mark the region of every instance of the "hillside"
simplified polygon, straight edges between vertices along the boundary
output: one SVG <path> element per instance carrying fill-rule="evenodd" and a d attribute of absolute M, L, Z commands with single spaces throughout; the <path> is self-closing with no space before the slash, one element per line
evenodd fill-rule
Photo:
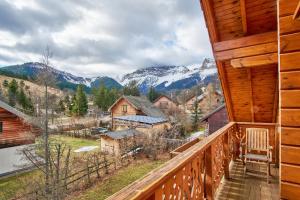
<path fill-rule="evenodd" d="M 44 94 L 44 90 L 43 86 L 41 86 L 35 83 L 25 80 L 16 78 L 14 78 L 17 82 L 21 82 L 19 81 L 23 80 L 26 86 L 28 86 L 28 90 L 32 96 L 41 97 L 42 99 Z M 48 89 L 49 94 L 54 95 L 61 97 L 65 94 L 63 92 L 62 90 L 50 87 Z M 13 78 L 8 76 L 0 75 L 0 88 L 4 87 L 2 85 L 2 84 L 4 80 L 6 80 L 10 82 Z"/>

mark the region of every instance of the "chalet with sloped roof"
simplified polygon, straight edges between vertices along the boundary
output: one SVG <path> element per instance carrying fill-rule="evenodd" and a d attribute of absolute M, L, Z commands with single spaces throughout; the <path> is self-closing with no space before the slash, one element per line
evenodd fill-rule
<path fill-rule="evenodd" d="M 27 115 L 13 107 L 12 107 L 6 103 L 0 100 L 0 148 L 4 148 L 6 147 L 19 145 L 32 143 L 35 141 L 35 137 L 41 132 L 41 130 L 38 125 L 33 118 Z"/>
<path fill-rule="evenodd" d="M 133 96 L 123 96 L 117 100 L 109 109 L 111 113 L 112 127 L 113 130 L 122 130 L 130 128 L 137 128 L 142 131 L 151 128 L 158 130 L 162 130 L 167 127 L 170 127 L 168 120 L 162 111 L 156 107 L 147 99 L 143 97 Z"/>

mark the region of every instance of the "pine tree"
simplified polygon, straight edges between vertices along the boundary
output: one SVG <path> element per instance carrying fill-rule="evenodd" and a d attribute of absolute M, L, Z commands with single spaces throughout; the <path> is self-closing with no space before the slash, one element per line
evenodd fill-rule
<path fill-rule="evenodd" d="M 149 100 L 152 102 L 154 102 L 160 95 L 155 89 L 152 85 L 149 89 L 148 94 L 149 95 L 147 95 Z"/>
<path fill-rule="evenodd" d="M 5 79 L 2 84 L 3 86 L 3 87 L 7 88 L 9 84 L 9 82 Z"/>
<path fill-rule="evenodd" d="M 84 88 L 82 84 L 79 84 L 77 88 L 75 98 L 75 104 L 73 106 L 72 110 L 73 114 L 77 115 L 78 116 L 82 116 L 86 114 L 87 113 L 88 105 L 86 94 L 84 92 Z"/>
<path fill-rule="evenodd" d="M 18 89 L 18 84 L 16 80 L 14 79 L 9 83 L 8 87 L 9 103 L 11 106 L 15 106 L 16 104 L 16 100 Z"/>
<path fill-rule="evenodd" d="M 58 104 L 58 111 L 60 112 L 64 112 L 65 110 L 65 105 L 62 99 L 61 98 Z"/>
<path fill-rule="evenodd" d="M 124 86 L 123 90 L 123 94 L 126 95 L 136 96 L 140 96 L 140 93 L 137 81 L 133 80 L 134 81 L 130 81 L 127 85 Z"/>
<path fill-rule="evenodd" d="M 201 112 L 200 108 L 199 107 L 199 101 L 196 99 L 193 106 L 192 119 L 192 127 L 195 132 L 198 128 L 199 119 Z"/>
<path fill-rule="evenodd" d="M 27 103 L 27 98 L 25 93 L 22 87 L 21 87 L 19 92 L 18 93 L 17 97 L 18 103 L 23 107 L 21 108 L 26 109 L 27 107 L 27 105 L 28 101 Z"/>

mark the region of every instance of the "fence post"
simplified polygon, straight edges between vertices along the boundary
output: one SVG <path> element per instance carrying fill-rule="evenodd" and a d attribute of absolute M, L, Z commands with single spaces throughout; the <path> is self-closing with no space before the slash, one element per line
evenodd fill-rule
<path fill-rule="evenodd" d="M 212 150 L 211 145 L 210 148 L 209 146 L 205 152 L 205 186 L 205 195 L 206 199 L 211 200 L 213 200 L 213 186 L 212 169 Z"/>

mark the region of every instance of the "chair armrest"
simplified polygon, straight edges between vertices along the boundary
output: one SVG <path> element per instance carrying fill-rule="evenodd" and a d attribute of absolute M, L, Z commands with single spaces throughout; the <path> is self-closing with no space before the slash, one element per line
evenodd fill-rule
<path fill-rule="evenodd" d="M 273 147 L 271 146 L 268 147 L 270 148 L 268 149 L 273 150 Z"/>

